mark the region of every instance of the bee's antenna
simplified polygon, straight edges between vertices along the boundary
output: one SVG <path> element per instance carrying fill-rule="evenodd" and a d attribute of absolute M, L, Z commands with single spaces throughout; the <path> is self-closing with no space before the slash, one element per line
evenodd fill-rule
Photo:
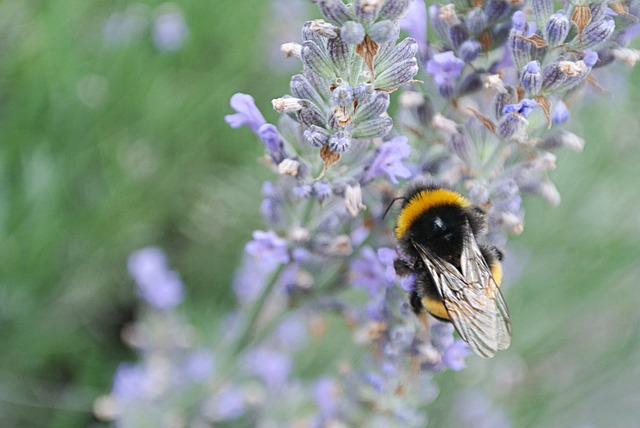
<path fill-rule="evenodd" d="M 388 212 L 396 201 L 401 200 L 406 200 L 408 199 L 403 196 L 399 197 L 397 197 L 393 199 L 392 200 L 386 209 L 384 213 L 382 218 L 384 219 L 386 216 Z"/>

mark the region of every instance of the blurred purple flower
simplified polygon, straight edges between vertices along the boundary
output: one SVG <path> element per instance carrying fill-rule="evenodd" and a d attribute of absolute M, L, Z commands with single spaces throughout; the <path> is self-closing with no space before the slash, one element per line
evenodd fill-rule
<path fill-rule="evenodd" d="M 569 119 L 570 113 L 566 105 L 562 100 L 558 100 L 553 107 L 551 117 L 554 124 L 560 124 L 565 122 Z"/>
<path fill-rule="evenodd" d="M 357 288 L 361 288 L 367 290 L 371 297 L 379 295 L 387 286 L 386 274 L 386 269 L 372 248 L 367 246 L 360 251 L 360 257 L 351 263 L 351 267 L 352 285 Z"/>
<path fill-rule="evenodd" d="M 213 374 L 215 366 L 214 354 L 210 350 L 204 349 L 199 349 L 192 352 L 185 357 L 182 363 L 182 377 L 187 380 L 193 382 L 203 383 L 207 381 L 209 377 Z"/>
<path fill-rule="evenodd" d="M 586 66 L 590 68 L 592 68 L 597 62 L 599 58 L 598 53 L 592 50 L 587 49 L 584 52 L 583 60 Z"/>
<path fill-rule="evenodd" d="M 245 254 L 243 261 L 234 278 L 232 286 L 237 298 L 243 304 L 253 303 L 260 295 L 265 287 L 268 276 L 272 270 L 272 267 L 266 267 L 260 264 L 258 259 Z"/>
<path fill-rule="evenodd" d="M 240 389 L 232 385 L 227 385 L 221 392 L 214 396 L 205 404 L 205 414 L 215 421 L 236 419 L 244 414 L 246 407 L 244 395 Z"/>
<path fill-rule="evenodd" d="M 181 303 L 184 298 L 184 291 L 182 283 L 177 272 L 170 270 L 167 265 L 167 260 L 166 256 L 162 250 L 156 247 L 147 247 L 134 252 L 129 256 L 128 263 L 128 269 L 130 274 L 136 282 L 138 294 L 150 305 L 159 309 L 170 309 Z"/>
<path fill-rule="evenodd" d="M 453 344 L 446 349 L 442 355 L 442 364 L 447 367 L 455 371 L 459 371 L 466 367 L 465 360 L 464 360 L 471 352 L 468 346 L 464 341 L 460 340 L 456 340 Z"/>
<path fill-rule="evenodd" d="M 384 143 L 378 148 L 376 155 L 368 171 L 368 175 L 372 179 L 386 174 L 392 183 L 398 184 L 397 177 L 408 178 L 412 175 L 410 170 L 402 163 L 402 159 L 408 157 L 411 151 L 411 147 L 408 143 L 407 137 L 400 136 Z"/>
<path fill-rule="evenodd" d="M 427 10 L 424 0 L 416 0 L 412 1 L 406 14 L 399 22 L 400 28 L 405 30 L 408 34 L 418 42 L 420 56 L 424 58 L 427 52 Z"/>
<path fill-rule="evenodd" d="M 292 368 L 292 362 L 289 356 L 281 352 L 262 347 L 249 350 L 243 360 L 243 365 L 246 370 L 262 379 L 266 386 L 271 390 L 277 390 L 285 386 Z"/>
<path fill-rule="evenodd" d="M 438 86 L 442 86 L 451 83 L 455 78 L 459 76 L 464 65 L 464 61 L 456 57 L 452 51 L 447 51 L 442 53 L 436 54 L 426 63 L 426 71 L 433 76 L 435 82 Z"/>
<path fill-rule="evenodd" d="M 111 393 L 119 401 L 127 402 L 142 398 L 146 391 L 148 383 L 148 377 L 145 369 L 141 365 L 130 363 L 121 363 L 117 368 L 113 378 Z"/>
<path fill-rule="evenodd" d="M 233 128 L 237 128 L 245 125 L 252 129 L 254 133 L 258 134 L 260 127 L 266 123 L 266 121 L 255 105 L 254 98 L 250 95 L 240 93 L 236 93 L 231 97 L 230 104 L 231 106 L 237 113 L 225 116 L 225 121 Z"/>
<path fill-rule="evenodd" d="M 324 425 L 333 418 L 336 412 L 338 404 L 338 391 L 336 381 L 330 378 L 320 378 L 315 384 L 313 388 L 313 398 L 318 409 L 322 424 Z"/>
<path fill-rule="evenodd" d="M 152 35 L 154 44 L 160 51 L 174 51 L 179 49 L 185 41 L 189 33 L 185 18 L 181 10 L 174 4 L 165 3 L 159 7 L 159 11 L 153 23 L 153 31 Z"/>
<path fill-rule="evenodd" d="M 283 321 L 281 321 L 275 332 L 275 339 L 281 348 L 291 351 L 296 351 L 303 347 L 306 342 L 309 335 L 306 328 L 305 319 L 301 316 L 295 314 L 287 316 Z"/>
<path fill-rule="evenodd" d="M 253 232 L 253 240 L 247 243 L 245 248 L 247 253 L 254 257 L 262 267 L 274 269 L 279 264 L 285 264 L 289 262 L 289 255 L 287 251 L 287 241 L 277 236 L 273 230 L 265 231 L 257 230 Z"/>
<path fill-rule="evenodd" d="M 390 314 L 389 306 L 388 306 L 386 298 L 386 293 L 382 292 L 375 296 L 372 296 L 371 300 L 366 304 L 366 313 L 369 319 L 377 321 L 383 321 L 387 320 Z"/>
<path fill-rule="evenodd" d="M 388 283 L 392 283 L 396 281 L 397 276 L 393 265 L 394 261 L 397 257 L 396 251 L 390 248 L 382 247 L 377 250 L 377 254 L 380 261 L 384 264 L 386 269 L 385 273 L 385 277 Z"/>

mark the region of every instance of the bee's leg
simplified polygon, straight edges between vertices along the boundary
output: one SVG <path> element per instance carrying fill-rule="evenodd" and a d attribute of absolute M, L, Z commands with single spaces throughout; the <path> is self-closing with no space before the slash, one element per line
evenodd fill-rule
<path fill-rule="evenodd" d="M 413 269 L 410 263 L 406 260 L 399 258 L 398 258 L 394 260 L 394 268 L 396 272 L 397 275 L 403 277 L 407 276 L 413 272 Z"/>
<path fill-rule="evenodd" d="M 429 315 L 426 311 L 422 311 L 419 315 L 418 313 L 418 318 L 423 326 L 424 330 L 425 338 L 425 343 L 431 344 L 430 333 L 430 328 Z"/>
<path fill-rule="evenodd" d="M 430 334 L 429 315 L 423 305 L 420 297 L 416 290 L 413 290 L 410 295 L 410 305 L 414 313 L 424 328 L 425 340 L 426 344 L 430 342 Z"/>

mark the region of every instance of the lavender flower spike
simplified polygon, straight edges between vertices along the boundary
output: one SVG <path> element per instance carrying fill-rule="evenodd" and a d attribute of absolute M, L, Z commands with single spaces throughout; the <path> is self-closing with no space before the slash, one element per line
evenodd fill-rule
<path fill-rule="evenodd" d="M 225 116 L 225 121 L 233 128 L 237 128 L 245 125 L 252 129 L 253 132 L 257 134 L 261 126 L 267 122 L 255 105 L 254 98 L 250 95 L 240 93 L 236 93 L 231 97 L 230 104 L 231 106 L 237 113 Z"/>

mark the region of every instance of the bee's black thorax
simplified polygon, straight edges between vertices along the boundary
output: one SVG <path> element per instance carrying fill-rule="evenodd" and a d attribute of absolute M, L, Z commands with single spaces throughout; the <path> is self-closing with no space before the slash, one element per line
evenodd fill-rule
<path fill-rule="evenodd" d="M 468 221 L 465 210 L 458 206 L 452 205 L 444 205 L 429 209 L 414 221 L 409 230 L 410 239 L 414 241 L 423 243 L 432 251 L 439 256 L 458 267 L 464 240 L 463 234 L 466 229 L 465 225 Z"/>

